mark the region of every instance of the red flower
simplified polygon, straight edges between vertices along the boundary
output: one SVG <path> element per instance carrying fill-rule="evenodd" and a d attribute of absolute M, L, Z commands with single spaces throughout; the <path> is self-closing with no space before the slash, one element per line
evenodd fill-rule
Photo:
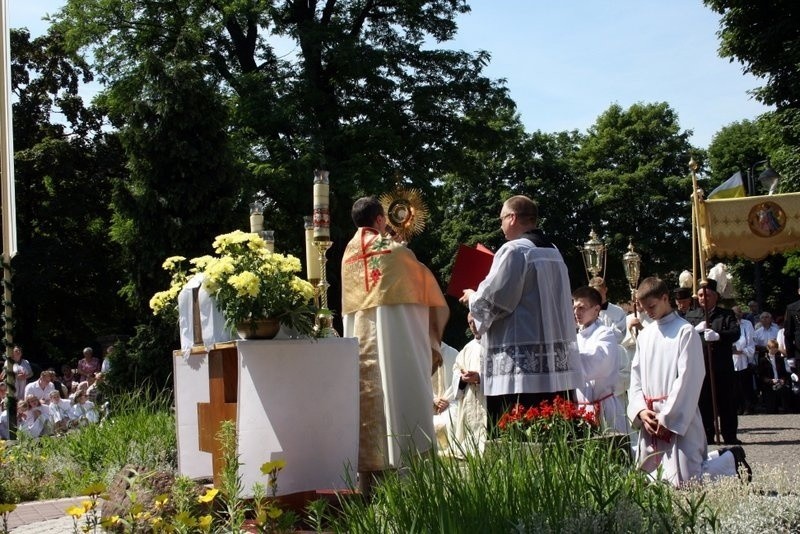
<path fill-rule="evenodd" d="M 580 406 L 573 402 L 557 397 L 551 402 L 547 400 L 542 401 L 539 405 L 526 408 L 520 404 L 516 404 L 503 414 L 498 423 L 498 428 L 505 433 L 511 432 L 521 434 L 524 439 L 531 439 L 538 440 L 559 429 L 569 436 L 578 437 L 584 437 L 599 428 L 598 421 L 594 412 L 587 412 L 585 406 Z"/>

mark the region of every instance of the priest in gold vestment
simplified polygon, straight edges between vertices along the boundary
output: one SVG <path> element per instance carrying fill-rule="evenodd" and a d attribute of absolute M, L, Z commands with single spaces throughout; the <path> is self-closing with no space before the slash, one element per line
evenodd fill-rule
<path fill-rule="evenodd" d="M 375 197 L 366 197 L 356 201 L 352 209 L 353 220 L 358 229 L 346 248 L 342 264 L 343 304 L 342 309 L 345 337 L 359 338 L 360 364 L 360 430 L 358 467 L 360 488 L 367 494 L 373 478 L 384 470 L 401 467 L 404 454 L 428 451 L 434 447 L 433 409 L 431 377 L 433 359 L 440 354 L 441 335 L 449 312 L 439 285 L 430 270 L 416 259 L 412 251 L 386 234 L 386 216 L 380 203 Z"/>

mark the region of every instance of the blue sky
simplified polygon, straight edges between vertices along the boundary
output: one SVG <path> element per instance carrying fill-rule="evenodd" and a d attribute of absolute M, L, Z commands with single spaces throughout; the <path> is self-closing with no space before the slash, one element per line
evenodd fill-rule
<path fill-rule="evenodd" d="M 459 32 L 454 42 L 442 45 L 471 51 L 485 50 L 491 53 L 492 61 L 485 72 L 491 77 L 505 79 L 527 130 L 551 132 L 576 129 L 584 131 L 614 102 L 626 107 L 637 102 L 667 102 L 677 111 L 681 128 L 694 131 L 691 142 L 698 147 L 707 147 L 713 135 L 722 127 L 735 121 L 751 119 L 768 110 L 749 96 L 746 92 L 762 84 L 759 79 L 742 74 L 742 66 L 717 56 L 719 17 L 697 0 L 472 0 L 472 13 L 458 18 Z M 54 13 L 65 0 L 9 0 L 10 26 L 28 27 L 34 35 L 44 32 L 45 25 L 41 20 L 45 13 Z"/>

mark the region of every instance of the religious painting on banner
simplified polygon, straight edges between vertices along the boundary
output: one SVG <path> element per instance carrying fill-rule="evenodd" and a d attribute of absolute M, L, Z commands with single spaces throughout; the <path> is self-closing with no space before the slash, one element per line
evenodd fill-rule
<path fill-rule="evenodd" d="M 755 261 L 760 260 L 771 254 L 781 253 L 800 248 L 800 192 L 774 195 L 700 201 L 698 223 L 701 245 L 707 257 L 745 257 Z"/>

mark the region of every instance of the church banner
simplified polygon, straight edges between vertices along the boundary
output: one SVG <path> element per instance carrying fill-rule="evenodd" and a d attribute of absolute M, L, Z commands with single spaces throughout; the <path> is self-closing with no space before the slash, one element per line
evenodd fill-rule
<path fill-rule="evenodd" d="M 760 260 L 771 254 L 786 252 L 800 248 L 800 192 L 774 195 L 700 201 L 699 205 L 698 224 L 701 245 L 707 257 L 727 258 L 744 257 L 755 261 Z"/>

